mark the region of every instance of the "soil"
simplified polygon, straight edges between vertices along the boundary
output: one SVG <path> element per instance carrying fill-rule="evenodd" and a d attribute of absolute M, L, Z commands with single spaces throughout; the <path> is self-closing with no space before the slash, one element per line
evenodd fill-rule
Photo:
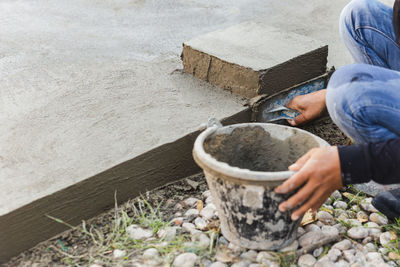
<path fill-rule="evenodd" d="M 77 229 L 71 229 L 47 241 L 41 243 L 31 249 L 20 254 L 1 266 L 7 267 L 22 266 L 72 266 L 62 260 L 66 256 L 59 252 L 66 248 L 72 248 L 77 252 L 83 253 L 89 251 L 94 244 L 91 238 L 87 235 L 83 235 L 81 230 Z M 169 221 L 175 217 L 176 210 L 175 205 L 188 197 L 201 198 L 201 193 L 207 189 L 207 185 L 203 174 L 198 174 L 170 184 L 169 184 L 147 193 L 143 196 L 152 206 L 156 206 L 161 203 L 160 208 L 164 221 Z M 322 118 L 314 123 L 303 127 L 302 128 L 319 136 L 333 145 L 341 145 L 348 144 L 349 140 L 332 122 L 329 118 Z M 112 209 L 86 222 L 86 225 L 92 225 L 106 233 L 110 231 L 110 226 L 114 218 L 115 210 Z M 132 204 L 128 201 L 118 208 L 124 209 L 130 216 L 133 212 Z"/>

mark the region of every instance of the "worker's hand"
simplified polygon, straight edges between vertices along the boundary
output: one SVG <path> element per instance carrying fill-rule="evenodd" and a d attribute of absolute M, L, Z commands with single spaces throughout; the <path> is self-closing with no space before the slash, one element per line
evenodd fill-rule
<path fill-rule="evenodd" d="M 332 147 L 316 148 L 312 149 L 298 160 L 298 161 L 289 167 L 290 170 L 297 171 L 295 174 L 281 185 L 275 188 L 275 192 L 279 194 L 286 194 L 298 188 L 300 188 L 297 193 L 292 196 L 286 201 L 279 205 L 279 210 L 283 212 L 290 210 L 300 204 L 300 208 L 293 212 L 291 216 L 292 220 L 298 220 L 305 212 L 311 208 L 315 212 L 335 190 L 342 188 L 342 181 L 339 157 L 337 147 L 331 146 Z"/>
<path fill-rule="evenodd" d="M 288 123 L 293 126 L 296 126 L 312 120 L 318 118 L 322 113 L 326 111 L 326 99 L 325 101 L 326 93 L 326 89 L 320 90 L 309 94 L 298 96 L 292 99 L 291 101 L 287 106 L 287 107 L 298 111 L 301 114 L 291 120 L 288 120 Z"/>

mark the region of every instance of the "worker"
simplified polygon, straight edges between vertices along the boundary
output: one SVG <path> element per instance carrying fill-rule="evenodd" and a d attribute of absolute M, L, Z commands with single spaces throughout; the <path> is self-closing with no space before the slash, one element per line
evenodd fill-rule
<path fill-rule="evenodd" d="M 309 209 L 317 210 L 335 190 L 351 184 L 365 183 L 371 180 L 381 184 L 391 184 L 400 183 L 400 71 L 400 4 L 400 0 L 396 0 L 393 8 L 385 5 L 376 0 L 353 0 L 342 11 L 339 22 L 341 35 L 356 64 L 345 66 L 334 72 L 328 84 L 327 89 L 294 98 L 287 106 L 302 113 L 289 122 L 293 127 L 315 119 L 327 109 L 333 121 L 345 134 L 351 138 L 354 144 L 349 146 L 334 146 L 312 149 L 289 167 L 295 174 L 275 189 L 275 193 L 288 193 L 297 189 L 299 190 L 286 201 L 280 204 L 279 210 L 283 212 L 291 210 L 291 220 L 297 220 Z M 377 194 L 372 202 L 373 206 L 389 218 L 400 218 L 400 188 Z"/>

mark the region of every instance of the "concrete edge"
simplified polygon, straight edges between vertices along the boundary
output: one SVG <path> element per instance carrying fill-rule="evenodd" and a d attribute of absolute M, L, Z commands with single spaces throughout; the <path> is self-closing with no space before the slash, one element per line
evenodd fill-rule
<path fill-rule="evenodd" d="M 200 168 L 195 163 L 192 157 L 192 150 L 194 141 L 199 133 L 197 130 L 173 142 L 162 145 L 128 161 L 122 163 L 103 172 L 55 193 L 38 200 L 0 217 L 0 265 L 19 253 L 68 229 L 67 227 L 50 219 L 45 215 L 49 215 L 63 220 L 73 225 L 78 225 L 83 220 L 89 219 L 114 206 L 114 193 L 117 192 L 118 203 L 121 203 L 133 198 L 146 191 L 151 190 L 166 184 L 194 174 L 200 172 Z M 252 111 L 248 108 L 222 120 L 223 125 L 228 125 L 237 123 L 250 122 Z"/>
<path fill-rule="evenodd" d="M 298 56 L 271 68 L 261 71 L 259 85 L 258 95 L 266 94 L 270 95 L 278 92 L 284 89 L 311 79 L 326 73 L 327 69 L 328 51 L 328 45 L 327 45 Z"/>
<path fill-rule="evenodd" d="M 249 68 L 241 66 L 235 63 L 225 61 L 217 57 L 198 50 L 184 43 L 181 57 L 184 70 L 189 73 L 198 78 L 208 82 L 214 85 L 229 91 L 237 95 L 250 98 L 256 96 L 259 89 L 259 72 Z"/>

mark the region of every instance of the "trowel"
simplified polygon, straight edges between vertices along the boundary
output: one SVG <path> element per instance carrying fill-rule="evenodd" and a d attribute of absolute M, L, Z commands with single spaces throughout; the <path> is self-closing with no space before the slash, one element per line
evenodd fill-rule
<path fill-rule="evenodd" d="M 333 72 L 331 71 L 315 78 L 289 88 L 280 91 L 272 95 L 267 95 L 259 96 L 252 100 L 250 105 L 253 111 L 253 121 L 264 122 L 269 122 L 281 124 L 284 124 L 286 120 L 294 118 L 300 114 L 298 111 L 291 109 L 286 106 L 294 97 L 311 93 L 326 88 L 330 74 Z"/>

